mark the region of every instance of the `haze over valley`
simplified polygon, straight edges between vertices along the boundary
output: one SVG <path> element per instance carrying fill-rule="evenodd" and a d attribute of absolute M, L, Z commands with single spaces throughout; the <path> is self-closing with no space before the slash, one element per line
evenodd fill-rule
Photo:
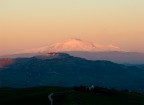
<path fill-rule="evenodd" d="M 106 60 L 111 61 L 116 63 L 127 64 L 144 64 L 144 53 L 136 52 L 131 52 L 125 49 L 119 47 L 115 45 L 103 45 L 86 41 L 84 41 L 80 39 L 70 38 L 72 39 L 69 39 L 52 44 L 38 48 L 28 49 L 29 50 L 20 51 L 15 53 L 9 54 L 11 55 L 0 56 L 1 58 L 6 57 L 4 58 L 9 58 L 26 57 L 32 57 L 37 55 L 44 54 L 52 52 L 58 52 L 67 53 L 73 56 L 78 57 L 84 58 L 90 60 Z"/>

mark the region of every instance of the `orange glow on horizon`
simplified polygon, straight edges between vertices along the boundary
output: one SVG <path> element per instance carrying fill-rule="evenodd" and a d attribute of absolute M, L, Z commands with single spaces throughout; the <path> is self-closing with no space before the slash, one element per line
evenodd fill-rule
<path fill-rule="evenodd" d="M 45 0 L 41 1 L 37 0 L 27 0 L 23 1 L 17 0 L 8 1 L 4 0 L 0 0 L 0 15 L 1 13 L 0 20 L 0 54 L 4 54 L 30 48 L 37 47 L 45 45 L 65 39 L 69 38 L 74 37 L 94 42 L 98 43 L 107 44 L 114 44 L 119 46 L 124 49 L 135 51 L 139 51 L 144 52 L 142 45 L 144 44 L 144 28 L 143 30 L 144 24 L 144 0 L 108 0 L 75 0 L 69 1 L 63 0 L 49 1 Z"/>

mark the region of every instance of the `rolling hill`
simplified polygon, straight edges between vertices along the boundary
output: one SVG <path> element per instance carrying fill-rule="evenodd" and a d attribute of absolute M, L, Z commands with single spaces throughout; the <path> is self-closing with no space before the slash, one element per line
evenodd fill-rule
<path fill-rule="evenodd" d="M 6 68 L 1 68 L 0 71 L 0 86 L 3 87 L 24 87 L 43 86 L 47 85 L 54 86 L 68 86 L 91 85 L 104 86 L 119 89 L 128 89 L 142 91 L 144 90 L 144 70 L 138 67 L 134 66 L 127 66 L 119 64 L 114 63 L 109 61 L 99 61 L 101 60 L 95 61 L 87 60 L 82 58 L 74 57 L 64 53 L 49 53 L 45 55 L 41 55 L 30 58 L 18 58 L 13 60 L 16 61 L 11 64 L 6 66 Z"/>

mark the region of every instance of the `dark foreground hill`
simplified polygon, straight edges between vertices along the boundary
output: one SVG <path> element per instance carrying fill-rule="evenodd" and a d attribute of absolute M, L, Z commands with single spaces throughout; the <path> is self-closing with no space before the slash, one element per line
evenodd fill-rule
<path fill-rule="evenodd" d="M 48 96 L 52 93 L 54 93 L 53 97 L 52 95 L 53 105 L 143 105 L 144 103 L 144 96 L 141 94 L 134 92 L 130 92 L 122 90 L 106 89 L 108 88 L 95 87 L 95 89 L 90 91 L 87 91 L 85 90 L 81 87 L 72 88 L 70 87 L 35 87 L 31 88 L 0 88 L 0 105 L 51 105 Z"/>
<path fill-rule="evenodd" d="M 142 91 L 144 90 L 144 70 L 138 67 L 132 66 L 127 66 L 119 64 L 114 63 L 109 61 L 92 61 L 84 59 L 71 56 L 67 54 L 59 53 L 51 53 L 45 55 L 37 56 L 30 58 L 19 58 L 15 59 L 13 63 L 6 67 L 1 69 L 0 72 L 0 86 L 3 87 L 24 87 L 43 86 L 47 85 L 54 86 L 67 86 L 92 85 L 103 86 L 120 89 L 129 89 L 133 90 Z"/>

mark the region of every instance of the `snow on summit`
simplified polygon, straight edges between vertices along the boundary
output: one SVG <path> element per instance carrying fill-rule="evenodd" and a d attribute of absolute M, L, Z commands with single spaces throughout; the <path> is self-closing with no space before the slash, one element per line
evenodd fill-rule
<path fill-rule="evenodd" d="M 40 53 L 55 52 L 62 52 L 77 51 L 83 51 L 92 52 L 107 51 L 125 51 L 120 48 L 116 46 L 112 45 L 100 45 L 98 44 L 85 41 L 84 41 L 80 39 L 70 38 L 72 39 L 65 40 L 61 42 L 56 43 L 46 46 L 38 48 L 36 48 L 24 51 L 21 53 Z"/>
<path fill-rule="evenodd" d="M 95 49 L 95 45 L 92 43 L 86 42 L 79 39 L 69 39 L 60 43 L 53 44 L 49 46 L 49 50 L 47 51 L 52 52 L 58 52 L 73 51 L 93 51 Z"/>

